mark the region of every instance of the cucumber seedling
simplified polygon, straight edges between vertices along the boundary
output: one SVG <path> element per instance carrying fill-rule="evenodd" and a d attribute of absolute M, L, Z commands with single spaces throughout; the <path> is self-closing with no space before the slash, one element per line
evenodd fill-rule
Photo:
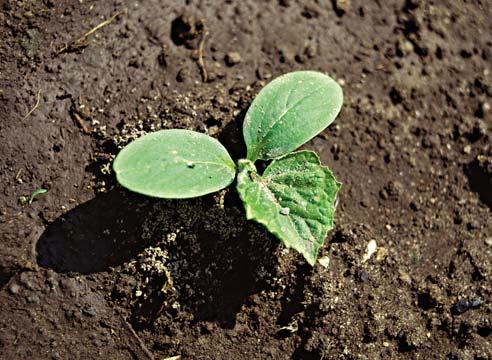
<path fill-rule="evenodd" d="M 197 197 L 220 190 L 231 184 L 237 175 L 237 189 L 244 204 L 247 218 L 261 223 L 287 246 L 299 251 L 309 263 L 314 266 L 318 252 L 328 232 L 332 227 L 337 193 L 341 185 L 327 167 L 321 165 L 319 158 L 313 151 L 293 151 L 326 128 L 336 117 L 341 109 L 343 98 L 341 87 L 329 76 L 313 71 L 299 71 L 282 75 L 265 86 L 255 98 L 247 112 L 243 126 L 243 134 L 247 149 L 247 158 L 239 160 L 236 166 L 227 151 L 216 139 L 194 131 L 175 129 L 163 130 L 147 134 L 129 144 L 119 152 L 113 164 L 118 182 L 124 187 L 132 191 L 149 196 L 168 199 L 179 199 Z M 271 161 L 262 174 L 258 173 L 254 163 L 258 160 Z"/>

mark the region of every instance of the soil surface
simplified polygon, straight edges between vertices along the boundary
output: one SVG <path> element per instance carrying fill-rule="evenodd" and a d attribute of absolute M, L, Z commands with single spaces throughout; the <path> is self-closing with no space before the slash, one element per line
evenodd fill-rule
<path fill-rule="evenodd" d="M 492 12 L 490 1 L 241 0 L 54 1 L 0 0 L 0 237 L 0 359 L 492 359 Z M 233 186 L 217 194 L 186 201 L 161 201 L 132 194 L 117 186 L 109 165 L 120 147 L 144 133 L 166 128 L 187 128 L 219 137 L 237 160 L 244 152 L 241 130 L 244 114 L 256 93 L 275 76 L 298 69 L 318 70 L 331 75 L 344 87 L 344 108 L 335 123 L 305 146 L 317 151 L 343 184 L 333 232 L 329 233 L 318 264 L 312 269 L 298 254 L 288 251 L 259 225 L 245 220 L 243 208 Z M 30 195 L 40 187 L 49 191 L 29 201 Z M 376 251 L 368 258 L 366 250 L 376 242 Z"/>

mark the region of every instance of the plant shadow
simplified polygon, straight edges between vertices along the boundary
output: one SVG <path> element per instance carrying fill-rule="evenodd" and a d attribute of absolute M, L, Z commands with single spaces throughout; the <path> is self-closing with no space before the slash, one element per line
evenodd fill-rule
<path fill-rule="evenodd" d="M 246 220 L 237 193 L 228 190 L 223 200 L 222 208 L 212 196 L 188 200 L 168 201 L 149 199 L 120 190 L 115 190 L 78 206 L 57 219 L 48 226 L 37 242 L 37 261 L 40 266 L 53 269 L 57 272 L 87 274 L 107 271 L 130 261 L 139 261 L 138 255 L 147 247 L 160 247 L 167 255 L 166 265 L 173 279 L 176 295 L 182 309 L 193 314 L 195 321 L 216 321 L 221 327 L 234 328 L 236 314 L 249 296 L 264 289 L 278 264 L 278 242 L 271 238 L 261 226 Z M 160 290 L 166 281 L 162 276 L 150 277 L 147 296 L 136 301 L 132 306 L 131 322 L 137 328 L 143 328 L 151 325 L 163 311 L 163 304 L 170 302 Z M 130 290 L 125 296 L 132 297 Z"/>
<path fill-rule="evenodd" d="M 140 196 L 116 189 L 106 194 L 102 194 L 91 200 L 78 206 L 64 214 L 49 225 L 38 240 L 36 245 L 37 261 L 40 266 L 53 269 L 58 272 L 71 272 L 83 274 L 87 274 L 104 271 L 128 261 L 149 244 L 142 241 L 139 231 L 152 204 L 155 200 L 143 198 Z"/>

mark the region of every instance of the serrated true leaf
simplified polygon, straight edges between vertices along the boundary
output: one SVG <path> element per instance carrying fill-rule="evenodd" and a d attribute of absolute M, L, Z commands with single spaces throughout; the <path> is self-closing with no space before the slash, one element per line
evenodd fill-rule
<path fill-rule="evenodd" d="M 247 219 L 253 219 L 262 224 L 288 247 L 291 247 L 300 252 L 311 265 L 315 264 L 319 248 L 323 243 L 327 233 L 333 226 L 333 220 L 336 196 L 341 185 L 336 180 L 330 170 L 326 167 L 321 166 L 318 156 L 312 151 L 301 151 L 286 155 L 273 161 L 266 169 L 262 176 L 258 175 L 253 163 L 248 160 L 241 160 L 237 188 L 246 210 Z"/>
<path fill-rule="evenodd" d="M 188 130 L 172 129 L 159 131 L 145 135 L 126 146 L 118 155 L 113 163 L 113 167 L 119 183 L 130 190 L 142 194 L 160 198 L 191 198 L 217 191 L 227 186 L 235 179 L 235 164 L 224 147 L 215 139 L 203 134 Z"/>
<path fill-rule="evenodd" d="M 328 126 L 337 116 L 341 108 L 343 100 L 342 90 L 338 83 L 328 76 L 314 71 L 299 71 L 286 74 L 277 78 L 264 87 L 256 97 L 247 112 L 243 126 L 243 132 L 247 149 L 247 158 L 253 162 L 258 159 L 266 160 L 275 158 L 288 153 L 294 150 L 315 136 Z"/>

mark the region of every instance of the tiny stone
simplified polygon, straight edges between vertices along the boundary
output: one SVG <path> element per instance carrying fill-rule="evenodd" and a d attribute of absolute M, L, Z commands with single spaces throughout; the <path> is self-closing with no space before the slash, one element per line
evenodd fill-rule
<path fill-rule="evenodd" d="M 399 270 L 399 279 L 403 282 L 409 284 L 411 284 L 412 280 L 409 274 L 403 271 L 404 270 Z"/>
<path fill-rule="evenodd" d="M 139 290 L 138 289 L 135 293 L 135 296 L 138 297 L 142 296 L 143 292 Z"/>
<path fill-rule="evenodd" d="M 470 145 L 466 145 L 463 149 L 463 152 L 466 154 L 470 154 L 471 152 L 471 147 Z"/>
<path fill-rule="evenodd" d="M 194 168 L 195 166 L 196 165 L 192 162 L 187 162 L 186 166 L 189 168 Z"/>
<path fill-rule="evenodd" d="M 225 59 L 226 65 L 231 66 L 233 66 L 241 62 L 241 55 L 237 52 L 229 52 L 225 57 Z"/>
<path fill-rule="evenodd" d="M 357 276 L 358 276 L 358 280 L 362 282 L 366 282 L 369 278 L 369 274 L 364 270 L 359 270 Z"/>
<path fill-rule="evenodd" d="M 333 4 L 334 4 L 335 10 L 338 16 L 341 16 L 348 12 L 350 8 L 351 4 L 350 0 L 335 0 Z"/>
<path fill-rule="evenodd" d="M 461 314 L 465 312 L 470 309 L 471 305 L 469 301 L 463 299 L 458 301 L 453 305 L 452 310 L 453 312 L 457 314 Z"/>
<path fill-rule="evenodd" d="M 92 317 L 96 316 L 97 314 L 96 310 L 92 307 L 87 307 L 82 309 L 83 314 L 87 316 Z"/>
<path fill-rule="evenodd" d="M 379 262 L 384 260 L 388 255 L 388 250 L 386 248 L 382 247 L 379 247 L 376 253 L 376 260 Z"/>
<path fill-rule="evenodd" d="M 479 307 L 485 302 L 481 299 L 477 299 L 477 300 L 472 301 L 470 305 L 475 308 L 478 307 Z"/>
<path fill-rule="evenodd" d="M 281 214 L 284 215 L 289 215 L 290 213 L 290 208 L 286 207 L 285 208 L 281 208 L 280 211 Z"/>
<path fill-rule="evenodd" d="M 11 285 L 9 289 L 12 294 L 14 294 L 14 295 L 19 293 L 20 287 L 19 285 L 14 283 L 14 284 Z"/>
<path fill-rule="evenodd" d="M 40 298 L 36 295 L 32 295 L 27 297 L 26 298 L 26 299 L 28 303 L 32 303 L 39 304 L 40 302 Z"/>
<path fill-rule="evenodd" d="M 369 260 L 376 251 L 377 249 L 377 244 L 375 240 L 370 240 L 367 246 L 366 255 L 365 253 L 362 260 L 362 264 L 363 263 Z"/>
<path fill-rule="evenodd" d="M 177 76 L 176 74 L 176 79 L 178 82 L 182 82 L 186 81 L 189 77 L 190 74 L 189 73 L 188 69 L 184 68 L 183 68 L 179 70 Z"/>
<path fill-rule="evenodd" d="M 410 41 L 406 40 L 408 41 L 404 41 L 401 45 L 401 49 L 404 54 L 411 54 L 409 53 L 413 52 L 414 48 L 413 44 Z"/>
<path fill-rule="evenodd" d="M 492 248 L 492 237 L 488 237 L 485 239 L 485 243 L 487 246 L 491 246 Z"/>
<path fill-rule="evenodd" d="M 330 262 L 330 258 L 327 256 L 325 256 L 321 258 L 320 257 L 318 261 L 322 267 L 326 268 L 328 267 Z"/>

